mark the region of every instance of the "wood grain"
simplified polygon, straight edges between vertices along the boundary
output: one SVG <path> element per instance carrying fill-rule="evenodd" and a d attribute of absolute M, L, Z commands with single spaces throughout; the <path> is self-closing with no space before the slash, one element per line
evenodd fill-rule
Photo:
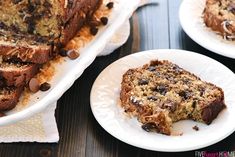
<path fill-rule="evenodd" d="M 152 5 L 141 8 L 135 13 L 130 21 L 131 25 L 131 34 L 126 44 L 124 45 L 109 56 L 102 57 L 98 57 L 90 67 L 86 69 L 82 76 L 76 81 L 72 88 L 65 93 L 58 102 L 58 106 L 56 111 L 56 115 L 60 137 L 60 142 L 57 144 L 20 143 L 6 144 L 0 144 L 0 157 L 169 157 L 173 156 L 178 157 L 186 157 L 195 156 L 195 151 L 176 153 L 168 153 L 149 151 L 134 147 L 124 143 L 116 139 L 107 133 L 97 122 L 94 118 L 91 111 L 89 98 L 90 96 L 90 92 L 93 82 L 102 70 L 114 61 L 129 54 L 144 50 L 154 49 L 169 48 L 186 49 L 184 50 L 194 51 L 211 57 L 223 63 L 235 72 L 235 60 L 217 55 L 203 48 L 190 39 L 183 31 L 180 25 L 178 17 L 178 12 L 181 0 L 158 0 L 158 5 Z M 235 133 L 224 140 L 216 144 L 206 148 L 201 149 L 200 151 L 228 151 L 235 150 Z"/>

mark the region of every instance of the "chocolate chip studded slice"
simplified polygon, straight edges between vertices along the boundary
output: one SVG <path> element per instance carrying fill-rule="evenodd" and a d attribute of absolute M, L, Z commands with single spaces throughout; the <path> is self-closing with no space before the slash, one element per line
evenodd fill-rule
<path fill-rule="evenodd" d="M 127 113 L 135 117 L 143 124 L 142 128 L 146 131 L 153 131 L 168 135 L 171 135 L 171 128 L 173 123 L 182 120 L 189 119 L 210 124 L 225 107 L 224 100 L 224 95 L 222 89 L 210 83 L 205 82 L 193 74 L 166 60 L 160 61 L 156 60 L 137 68 L 130 69 L 123 75 L 120 95 L 121 105 Z"/>

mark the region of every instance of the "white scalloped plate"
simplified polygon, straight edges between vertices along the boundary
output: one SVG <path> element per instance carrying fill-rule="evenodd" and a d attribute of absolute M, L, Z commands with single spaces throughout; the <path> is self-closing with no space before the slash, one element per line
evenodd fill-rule
<path fill-rule="evenodd" d="M 233 72 L 219 62 L 205 56 L 192 52 L 180 50 L 153 50 L 134 54 L 120 59 L 107 67 L 97 78 L 92 88 L 90 100 L 91 102 L 91 108 L 94 115 L 99 124 L 109 133 L 118 139 L 128 144 L 138 147 L 151 150 L 172 152 L 193 150 L 205 147 L 213 144 L 225 138 L 235 131 L 234 121 L 235 117 L 235 76 Z M 224 90 L 227 109 L 223 110 L 210 126 L 189 120 L 177 122 L 173 127 L 173 132 L 178 133 L 183 133 L 183 136 L 168 136 L 156 133 L 150 133 L 143 130 L 140 123 L 134 118 L 130 118 L 126 116 L 121 108 L 118 104 L 122 76 L 128 69 L 141 66 L 153 59 L 158 59 L 162 60 L 165 59 L 177 64 L 181 67 L 199 76 L 203 80 L 213 83 L 219 86 Z M 197 132 L 191 128 L 196 125 L 201 129 Z"/>
<path fill-rule="evenodd" d="M 100 29 L 94 40 L 93 40 L 85 47 L 81 50 L 81 54 L 79 58 L 73 61 L 68 59 L 64 63 L 56 65 L 56 73 L 51 83 L 52 87 L 48 92 L 39 92 L 30 97 L 29 103 L 27 105 L 23 106 L 19 109 L 16 108 L 11 111 L 7 112 L 7 116 L 0 118 L 0 126 L 14 123 L 27 118 L 37 113 L 41 112 L 49 105 L 55 102 L 61 97 L 63 93 L 71 87 L 74 82 L 83 72 L 95 59 L 98 54 L 103 50 L 106 44 L 110 41 L 117 30 L 129 19 L 140 3 L 140 0 L 115 0 L 115 6 L 112 11 L 109 17 L 109 24 L 106 26 Z"/>
<path fill-rule="evenodd" d="M 207 0 L 183 0 L 181 5 L 180 7 L 179 16 L 182 27 L 188 36 L 197 43 L 203 47 L 211 51 L 221 55 L 235 59 L 235 41 L 227 41 L 225 40 L 219 35 L 215 32 L 210 29 L 210 28 L 206 27 L 203 21 L 202 15 L 205 5 L 205 1 Z"/>

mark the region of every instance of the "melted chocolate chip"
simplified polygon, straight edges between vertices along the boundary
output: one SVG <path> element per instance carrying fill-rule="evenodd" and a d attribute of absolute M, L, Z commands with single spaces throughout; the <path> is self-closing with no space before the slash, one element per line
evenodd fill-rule
<path fill-rule="evenodd" d="M 161 85 L 157 86 L 154 88 L 152 90 L 161 94 L 161 95 L 165 95 L 167 92 L 167 87 L 164 85 Z"/>
<path fill-rule="evenodd" d="M 169 102 L 162 105 L 164 106 L 161 107 L 166 108 L 168 109 L 172 112 L 176 111 L 177 107 L 177 104 L 173 102 Z"/>
<path fill-rule="evenodd" d="M 150 96 L 146 98 L 149 100 L 152 101 L 157 101 L 159 99 L 155 96 Z"/>
<path fill-rule="evenodd" d="M 155 71 L 156 69 L 156 67 L 154 66 L 149 66 L 147 70 L 151 71 Z"/>
<path fill-rule="evenodd" d="M 192 94 L 190 93 L 192 92 L 185 90 L 187 91 L 182 91 L 179 93 L 179 97 L 180 96 L 186 100 L 190 98 Z"/>
<path fill-rule="evenodd" d="M 147 123 L 142 125 L 142 129 L 143 129 L 148 132 L 150 132 L 156 129 L 157 129 L 156 124 L 152 122 L 153 123 Z"/>
<path fill-rule="evenodd" d="M 138 83 L 138 85 L 147 85 L 149 82 L 149 80 L 145 79 L 140 79 Z"/>
<path fill-rule="evenodd" d="M 192 106 L 194 108 L 196 108 L 197 101 L 193 101 Z"/>

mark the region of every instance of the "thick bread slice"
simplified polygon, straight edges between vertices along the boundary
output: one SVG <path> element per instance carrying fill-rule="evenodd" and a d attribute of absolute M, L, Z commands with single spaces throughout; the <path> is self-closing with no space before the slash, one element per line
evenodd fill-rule
<path fill-rule="evenodd" d="M 0 88 L 0 111 L 5 111 L 13 109 L 15 107 L 19 100 L 19 98 L 23 90 L 23 87 L 17 87 L 19 88 L 13 87 L 7 87 L 5 88 Z"/>
<path fill-rule="evenodd" d="M 222 89 L 210 83 L 205 82 L 193 74 L 168 61 L 157 61 L 157 60 L 138 68 L 128 70 L 123 76 L 120 95 L 121 105 L 125 110 L 125 112 L 138 118 L 139 121 L 144 125 L 141 127 L 147 131 L 154 131 L 165 134 L 170 135 L 172 123 L 179 121 L 179 120 L 190 119 L 208 124 L 210 124 L 225 107 L 224 100 L 224 94 Z"/>
<path fill-rule="evenodd" d="M 14 63 L 10 63 L 4 62 L 0 64 L 0 87 L 3 86 L 12 86 L 19 87 L 25 85 L 39 70 L 39 65 L 33 64 Z"/>
<path fill-rule="evenodd" d="M 93 13 L 98 7 L 101 4 L 102 0 L 41 0 L 21 0 L 19 1 L 5 0 L 4 3 L 0 3 L 0 20 L 6 27 L 11 29 L 15 32 L 20 32 L 24 34 L 31 34 L 33 35 L 47 37 L 52 40 L 62 37 L 63 40 L 59 42 L 65 43 L 71 39 L 75 34 L 70 32 L 74 32 L 76 33 L 80 26 L 83 21 L 89 17 L 89 15 Z M 72 26 L 68 27 L 68 23 L 70 26 L 72 22 Z M 77 21 L 81 18 L 82 20 Z"/>

